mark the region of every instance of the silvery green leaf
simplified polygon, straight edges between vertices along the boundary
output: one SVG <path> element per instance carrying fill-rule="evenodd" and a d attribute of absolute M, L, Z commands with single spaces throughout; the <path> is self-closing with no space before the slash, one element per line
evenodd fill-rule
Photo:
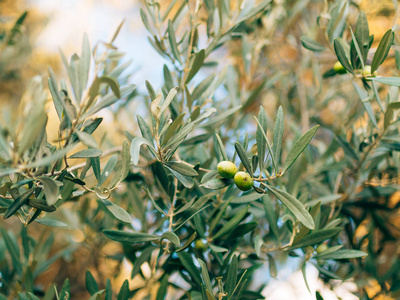
<path fill-rule="evenodd" d="M 156 241 L 160 239 L 159 235 L 150 234 L 137 232 L 132 232 L 117 230 L 103 230 L 103 233 L 109 238 L 116 241 L 126 243 L 139 243 L 151 241 Z"/>
<path fill-rule="evenodd" d="M 83 131 L 75 131 L 76 134 L 81 142 L 88 147 L 94 148 L 98 148 L 98 144 L 97 142 L 92 135 Z"/>
<path fill-rule="evenodd" d="M 210 86 L 213 81 L 214 81 L 216 75 L 212 74 L 211 75 L 207 77 L 198 84 L 193 91 L 191 97 L 192 95 L 192 99 L 195 100 L 199 99 L 203 94 Z"/>
<path fill-rule="evenodd" d="M 65 228 L 69 226 L 63 222 L 62 222 L 58 220 L 51 219 L 45 218 L 39 218 L 41 219 L 36 219 L 35 222 L 39 223 L 46 226 L 54 227 L 58 227 Z"/>
<path fill-rule="evenodd" d="M 80 158 L 89 158 L 98 157 L 102 155 L 103 154 L 102 150 L 98 149 L 94 149 L 90 148 L 92 149 L 85 149 L 77 152 L 70 156 L 69 158 L 75 159 Z"/>
<path fill-rule="evenodd" d="M 82 47 L 81 58 L 79 66 L 79 69 L 81 81 L 81 85 L 83 89 L 85 89 L 87 85 L 89 74 L 91 58 L 91 52 L 89 40 L 87 34 L 85 33 L 83 38 Z"/>
<path fill-rule="evenodd" d="M 297 140 L 292 147 L 289 152 L 285 160 L 282 173 L 289 169 L 291 165 L 295 162 L 298 157 L 304 150 L 310 142 L 313 137 L 317 131 L 320 125 L 316 125 L 310 129 Z"/>
<path fill-rule="evenodd" d="M 277 267 L 274 259 L 272 255 L 268 254 L 267 257 L 268 255 L 268 264 L 271 277 L 276 278 L 278 274 Z"/>
<path fill-rule="evenodd" d="M 168 34 L 169 42 L 173 56 L 175 57 L 175 59 L 179 61 L 182 66 L 182 62 L 177 45 L 174 29 L 172 24 L 171 20 L 168 20 Z"/>
<path fill-rule="evenodd" d="M 219 150 L 222 158 L 222 160 L 227 161 L 229 160 L 224 146 L 222 141 L 219 135 L 217 134 L 215 134 L 216 139 L 218 147 Z"/>
<path fill-rule="evenodd" d="M 349 6 L 347 1 L 338 1 L 333 7 L 332 11 L 331 12 L 331 17 L 329 23 L 328 22 L 327 32 L 329 39 L 331 42 L 336 38 L 340 37 L 342 35 L 346 22 L 347 15 L 349 10 L 348 7 Z"/>
<path fill-rule="evenodd" d="M 57 209 L 54 205 L 48 206 L 46 200 L 33 198 L 34 199 L 28 199 L 28 205 L 37 209 L 40 210 L 47 212 L 52 212 L 56 210 Z"/>
<path fill-rule="evenodd" d="M 140 147 L 144 144 L 148 146 L 150 148 L 155 151 L 155 150 L 153 147 L 153 146 L 147 139 L 139 137 L 135 137 L 132 141 L 131 144 L 130 151 L 132 163 L 136 165 L 138 164 L 140 155 Z"/>
<path fill-rule="evenodd" d="M 242 204 L 252 202 L 260 199 L 264 196 L 257 193 L 248 193 L 248 194 L 240 196 L 241 197 L 233 198 L 234 199 L 230 202 L 232 203 L 237 204 Z"/>
<path fill-rule="evenodd" d="M 304 47 L 309 50 L 315 52 L 320 52 L 325 50 L 326 48 L 320 44 L 318 43 L 314 40 L 305 36 L 302 36 L 301 38 L 301 42 Z"/>
<path fill-rule="evenodd" d="M 127 96 L 133 92 L 136 88 L 136 85 L 132 84 L 129 84 L 124 86 L 119 89 L 121 97 L 116 97 L 113 91 L 107 94 L 103 97 L 99 97 L 99 99 L 95 105 L 91 106 L 87 112 L 84 116 L 85 117 L 92 115 L 96 113 L 106 107 L 110 106 L 119 100 L 123 97 Z"/>
<path fill-rule="evenodd" d="M 50 92 L 52 96 L 53 102 L 58 116 L 60 121 L 62 118 L 62 114 L 64 107 L 63 109 L 62 99 L 60 95 L 57 82 L 55 78 L 55 76 L 51 68 L 49 68 L 49 73 L 50 77 L 48 79 L 48 84 Z"/>
<path fill-rule="evenodd" d="M 320 243 L 332 237 L 337 235 L 341 230 L 342 232 L 342 228 L 332 228 L 330 229 L 323 229 L 311 232 L 311 233 L 307 235 L 296 243 L 293 243 L 290 249 L 307 247 L 308 246 L 312 246 Z"/>
<path fill-rule="evenodd" d="M 389 29 L 382 38 L 381 42 L 380 42 L 376 51 L 373 58 L 371 66 L 371 74 L 373 74 L 384 61 L 386 58 L 393 43 L 394 39 L 394 32 L 390 29 Z"/>
<path fill-rule="evenodd" d="M 335 39 L 334 42 L 334 46 L 335 52 L 339 61 L 345 69 L 349 72 L 354 75 L 355 74 L 352 67 L 349 62 L 344 48 L 340 42 L 339 43 L 338 39 Z"/>
<path fill-rule="evenodd" d="M 160 111 L 159 114 L 162 114 L 165 110 L 171 103 L 177 93 L 178 88 L 176 86 L 175 88 L 171 89 L 168 94 L 166 98 L 160 107 Z"/>
<path fill-rule="evenodd" d="M 200 259 L 198 259 L 199 265 L 200 263 L 201 272 L 203 279 L 204 284 L 205 282 L 206 289 L 210 292 L 212 292 L 213 291 L 210 279 L 208 272 L 208 269 L 206 264 Z"/>
<path fill-rule="evenodd" d="M 191 177 L 184 175 L 183 175 L 177 171 L 176 171 L 167 165 L 165 165 L 165 166 L 186 188 L 191 189 L 194 185 L 194 181 Z"/>
<path fill-rule="evenodd" d="M 163 71 L 165 84 L 165 88 L 166 86 L 167 90 L 169 90 L 173 89 L 174 85 L 174 81 L 171 73 L 167 66 L 167 65 L 164 64 Z"/>
<path fill-rule="evenodd" d="M 229 250 L 226 248 L 214 245 L 210 243 L 208 244 L 210 248 L 213 252 L 218 253 L 228 252 Z"/>
<path fill-rule="evenodd" d="M 166 239 L 173 243 L 175 246 L 179 247 L 181 242 L 180 241 L 179 237 L 177 235 L 170 231 L 167 231 L 166 233 L 165 231 L 161 237 L 161 239 Z"/>
<path fill-rule="evenodd" d="M 247 155 L 247 153 L 242 144 L 238 142 L 235 142 L 235 148 L 238 155 L 240 159 L 248 173 L 252 175 L 253 173 L 251 163 Z"/>
<path fill-rule="evenodd" d="M 169 161 L 171 162 L 165 162 L 165 165 L 170 168 L 183 175 L 192 177 L 194 176 L 198 176 L 198 174 L 193 168 L 193 167 L 187 165 L 187 164 L 180 162 L 175 162 Z"/>
<path fill-rule="evenodd" d="M 228 117 L 236 112 L 242 108 L 242 106 L 240 105 L 235 107 L 234 107 L 227 110 L 215 116 L 210 120 L 202 125 L 202 127 L 208 127 L 213 126 L 218 123 L 222 121 L 226 121 Z"/>
<path fill-rule="evenodd" d="M 36 189 L 32 188 L 16 198 L 11 204 L 8 208 L 3 217 L 5 219 L 9 218 L 21 208 L 21 206 L 27 203 L 29 198 L 33 193 L 35 190 Z"/>
<path fill-rule="evenodd" d="M 171 148 L 182 143 L 188 134 L 193 131 L 194 127 L 194 125 L 192 122 L 181 127 L 177 133 L 173 136 L 165 146 L 165 148 Z"/>
<path fill-rule="evenodd" d="M 375 128 L 378 128 L 378 126 L 373 109 L 370 103 L 368 102 L 369 98 L 367 93 L 362 89 L 353 81 L 353 85 L 369 117 L 371 121 Z"/>
<path fill-rule="evenodd" d="M 176 118 L 168 128 L 165 133 L 163 137 L 161 145 L 163 145 L 162 146 L 166 144 L 176 132 L 177 130 L 181 125 L 185 114 L 181 114 Z"/>
<path fill-rule="evenodd" d="M 284 113 L 281 105 L 279 107 L 276 118 L 273 135 L 273 142 L 272 149 L 275 160 L 276 163 L 280 162 L 279 161 L 283 136 L 284 130 Z"/>
<path fill-rule="evenodd" d="M 393 116 L 395 110 L 400 110 L 400 102 L 391 102 L 393 103 L 389 103 L 386 110 L 384 118 L 384 128 L 386 129 L 390 124 L 392 120 Z"/>
<path fill-rule="evenodd" d="M 149 22 L 148 18 L 146 14 L 142 8 L 140 8 L 140 14 L 142 21 L 142 22 L 145 26 L 147 30 L 151 33 L 152 36 L 156 36 Z"/>
<path fill-rule="evenodd" d="M 187 85 L 190 81 L 197 73 L 200 69 L 203 64 L 205 57 L 205 51 L 206 50 L 202 49 L 196 55 L 193 61 L 192 66 L 188 75 L 186 79 L 186 83 Z"/>
<path fill-rule="evenodd" d="M 149 190 L 143 188 L 150 200 L 154 207 L 159 212 L 163 215 L 167 215 L 167 213 L 165 213 L 155 201 L 152 196 Z"/>
<path fill-rule="evenodd" d="M 261 252 L 261 248 L 264 243 L 264 242 L 261 236 L 260 235 L 256 235 L 256 237 L 254 239 L 254 248 L 257 256 L 260 257 Z"/>
<path fill-rule="evenodd" d="M 130 224 L 132 221 L 131 217 L 130 216 L 126 211 L 126 210 L 110 201 L 105 199 L 102 199 L 100 200 L 106 209 L 118 220 L 122 222 Z"/>
<path fill-rule="evenodd" d="M 229 295 L 233 295 L 234 290 L 236 286 L 237 281 L 238 269 L 238 261 L 237 256 L 238 255 L 234 254 L 230 262 L 227 274 L 226 280 L 225 289 L 228 294 Z"/>
<path fill-rule="evenodd" d="M 110 157 L 110 158 L 107 162 L 101 174 L 101 179 L 99 185 L 101 186 L 104 182 L 109 176 L 114 169 L 116 165 L 118 160 L 118 156 L 116 155 L 114 155 Z"/>
<path fill-rule="evenodd" d="M 368 21 L 366 15 L 363 11 L 361 11 L 357 20 L 356 28 L 355 32 L 355 36 L 359 46 L 360 46 L 361 54 L 363 61 L 364 65 L 366 63 L 369 47 L 370 39 Z"/>
<path fill-rule="evenodd" d="M 301 202 L 291 195 L 284 191 L 283 191 L 271 186 L 268 186 L 269 191 L 270 191 L 286 206 L 303 225 L 310 229 L 314 229 L 315 226 L 314 221 L 312 217 L 308 211 L 305 208 Z"/>
<path fill-rule="evenodd" d="M 202 187 L 204 187 L 208 189 L 215 190 L 221 189 L 228 186 L 232 183 L 233 183 L 233 180 L 229 179 L 221 179 L 215 178 L 205 182 L 200 185 Z"/>
<path fill-rule="evenodd" d="M 261 105 L 258 117 L 258 122 L 260 126 L 257 126 L 256 136 L 257 148 L 257 153 L 258 153 L 260 173 L 262 174 L 262 173 L 264 169 L 267 142 L 266 136 L 267 130 L 267 117 L 264 109 Z M 255 171 L 254 169 L 253 172 Z"/>
<path fill-rule="evenodd" d="M 345 249 L 341 250 L 339 250 L 329 253 L 324 253 L 325 251 L 315 256 L 315 258 L 325 260 L 332 260 L 347 259 L 363 257 L 368 255 L 368 254 L 362 251 L 350 249 L 351 250 Z"/>
<path fill-rule="evenodd" d="M 400 78 L 398 77 L 372 77 L 371 80 L 384 84 L 392 86 L 400 87 Z"/>
<path fill-rule="evenodd" d="M 54 180 L 49 177 L 43 176 L 36 178 L 42 183 L 44 192 L 46 197 L 46 201 L 48 206 L 51 206 L 57 202 L 59 190 L 59 186 Z"/>
<path fill-rule="evenodd" d="M 49 165 L 57 161 L 65 156 L 73 147 L 73 145 L 67 147 L 56 151 L 51 154 L 29 164 L 25 165 L 26 168 L 35 168 Z"/>

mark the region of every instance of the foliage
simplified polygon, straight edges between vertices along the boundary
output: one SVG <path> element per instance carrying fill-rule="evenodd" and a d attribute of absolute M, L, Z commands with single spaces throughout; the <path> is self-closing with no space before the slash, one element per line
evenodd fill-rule
<path fill-rule="evenodd" d="M 132 290 L 127 279 L 120 289 L 113 292 L 111 280 L 97 281 L 89 270 L 85 275 L 85 286 L 93 299 L 111 299 L 114 292 L 118 299 L 164 299 L 167 294 L 175 299 L 262 299 L 264 284 L 254 283 L 255 273 L 266 263 L 271 277 L 276 277 L 279 270 L 276 260 L 286 257 L 296 257 L 300 263 L 307 287 L 306 265 L 315 266 L 328 284 L 336 284 L 332 279 L 356 282 L 360 298 L 368 299 L 365 282 L 375 278 L 381 287 L 381 293 L 399 294 L 398 255 L 392 255 L 389 268 L 381 266 L 382 255 L 387 255 L 385 246 L 398 243 L 398 229 L 394 224 L 399 205 L 392 202 L 398 192 L 399 148 L 398 88 L 400 80 L 397 76 L 375 76 L 392 51 L 396 33 L 391 29 L 383 36 L 372 56 L 373 40 L 365 14 L 359 11 L 356 24 L 347 24 L 348 18 L 355 8 L 353 2 L 335 1 L 318 19 L 323 42 L 309 35 L 301 37 L 301 44 L 313 53 L 305 52 L 305 63 L 313 65 L 313 82 L 306 94 L 302 73 L 288 74 L 271 64 L 274 75 L 269 77 L 262 63 L 270 58 L 269 46 L 258 47 L 263 33 L 267 32 L 268 18 L 274 15 L 280 5 L 267 1 L 251 1 L 236 5 L 223 0 L 187 2 L 175 0 L 165 5 L 147 0 L 140 15 L 154 49 L 165 58 L 163 86 L 155 88 L 146 80 L 147 95 L 139 94 L 124 72 L 128 67 L 115 44 L 122 23 L 108 43 L 98 43 L 92 50 L 87 35 L 83 39 L 81 52 L 68 59 L 61 53 L 67 76 L 60 81 L 50 68 L 47 85 L 58 120 L 58 137 L 56 141 L 48 140 L 47 90 L 36 76 L 21 97 L 18 118 L 3 121 L 0 130 L 0 212 L 6 220 L 2 224 L 0 246 L 0 298 L 42 299 L 68 299 L 73 296 L 69 279 L 64 277 L 62 286 L 42 287 L 34 283 L 60 258 L 66 260 L 84 245 L 99 250 L 116 241 L 122 246 L 109 257 L 121 267 L 126 260 L 132 263 L 131 278 L 140 279 L 140 284 Z M 106 137 L 97 138 L 95 132 L 104 120 L 96 113 L 111 107 L 117 116 L 135 101 L 143 103 L 148 113 L 129 112 L 132 118 L 135 114 L 139 132 L 124 131 L 125 141 L 119 146 Z M 220 177 L 216 166 L 222 161 L 234 162 L 241 174 L 248 175 L 254 184 L 249 192 L 230 176 Z M 65 228 L 76 228 L 85 234 L 81 244 L 68 237 L 57 253 L 52 252 L 55 236 Z M 263 92 L 284 92 L 285 99 L 276 104 L 259 105 Z M 334 56 L 331 69 L 322 74 L 318 58 L 326 52 Z M 339 99 L 345 101 L 334 113 L 335 119 L 330 122 L 322 113 Z M 233 50 L 233 67 L 223 60 L 217 61 L 220 48 Z M 15 216 L 22 222 L 22 229 L 17 231 L 9 227 Z M 332 67 L 337 59 L 346 71 L 346 75 Z M 55 226 L 48 237 L 42 226 Z M 292 13 L 299 13 L 302 7 L 289 7 Z"/>

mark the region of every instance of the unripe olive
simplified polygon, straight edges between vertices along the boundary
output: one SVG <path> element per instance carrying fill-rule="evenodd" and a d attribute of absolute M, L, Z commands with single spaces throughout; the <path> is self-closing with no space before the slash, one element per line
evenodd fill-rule
<path fill-rule="evenodd" d="M 202 251 L 206 250 L 207 248 L 207 246 L 201 241 L 203 240 L 197 239 L 195 242 L 195 249 Z"/>
<path fill-rule="evenodd" d="M 235 176 L 234 177 L 234 181 L 236 185 L 239 189 L 243 191 L 247 191 L 251 189 L 253 186 L 253 180 L 251 176 L 248 173 L 244 172 L 240 171 L 242 172 L 237 172 Z"/>
<path fill-rule="evenodd" d="M 323 243 L 319 245 L 316 250 L 317 253 L 320 253 L 328 249 L 328 248 L 327 244 Z"/>
<path fill-rule="evenodd" d="M 337 74 L 343 74 L 347 73 L 346 69 L 343 66 L 338 60 L 334 65 L 333 68 Z"/>
<path fill-rule="evenodd" d="M 237 169 L 236 165 L 230 161 L 223 161 L 219 163 L 218 162 L 217 168 L 219 175 L 224 178 L 230 179 L 234 177 L 238 170 Z"/>
<path fill-rule="evenodd" d="M 363 73 L 362 73 L 364 77 L 376 77 L 377 75 L 377 71 L 373 71 L 375 72 L 371 75 L 371 67 L 370 65 L 366 65 L 364 68 L 364 69 Z"/>

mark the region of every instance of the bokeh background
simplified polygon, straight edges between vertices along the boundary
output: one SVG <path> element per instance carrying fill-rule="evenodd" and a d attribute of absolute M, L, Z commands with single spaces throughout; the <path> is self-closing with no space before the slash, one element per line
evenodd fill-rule
<path fill-rule="evenodd" d="M 24 27 L 24 46 L 19 49 L 19 53 L 3 54 L 0 60 L 0 107 L 12 107 L 16 105 L 23 89 L 31 77 L 39 75 L 46 79 L 49 65 L 60 76 L 64 73 L 59 53 L 60 48 L 68 57 L 80 49 L 83 34 L 87 33 L 92 46 L 99 41 L 107 41 L 121 22 L 126 20 L 115 43 L 120 50 L 126 53 L 124 61 L 133 60 L 129 70 L 134 74 L 129 80 L 137 85 L 140 92 L 145 90 L 145 80 L 150 80 L 155 88 L 162 84 L 162 67 L 165 62 L 151 46 L 147 39 L 148 34 L 140 19 L 139 10 L 141 3 L 136 0 L 4 0 L 0 4 L 2 27 L 10 27 L 18 16 L 24 11 L 28 11 L 27 21 Z M 304 9 L 320 11 L 324 1 L 320 0 L 316 1 L 306 0 L 293 1 L 275 0 L 276 8 L 264 22 L 272 27 L 260 39 L 260 44 L 274 44 L 270 51 L 271 62 L 278 68 L 286 68 L 289 72 L 296 69 L 298 59 L 304 49 L 299 49 L 294 41 L 309 25 L 302 14 Z M 70 261 L 60 261 L 41 279 L 44 283 L 58 280 L 65 276 L 64 272 L 76 275 L 76 282 L 82 281 L 85 268 L 95 268 L 100 281 L 110 276 L 118 287 L 129 276 L 132 266 L 127 262 L 121 266 L 122 270 L 118 270 L 119 276 L 115 278 L 112 273 L 116 271 L 112 263 L 105 258 L 100 261 L 93 261 L 93 254 L 90 249 L 83 248 L 78 251 L 78 256 L 72 257 Z M 281 268 L 277 279 L 268 278 L 270 272 L 260 270 L 257 279 L 269 282 L 263 293 L 269 300 L 288 299 L 308 300 L 315 298 L 307 291 L 300 271 L 293 272 L 298 269 L 297 261 L 287 261 Z M 366 13 L 370 22 L 370 29 L 377 42 L 387 29 L 397 24 L 399 19 L 399 12 L 396 1 L 386 0 L 364 0 L 356 1 Z M 357 288 L 350 282 L 340 285 L 333 291 L 325 288 L 315 269 L 307 269 L 311 291 L 320 290 L 326 300 L 341 298 L 351 300 L 357 298 L 349 293 Z M 291 17 L 291 22 L 279 29 L 275 28 L 276 19 L 284 19 L 288 17 L 285 6 L 289 2 L 298 6 L 297 15 Z M 114 127 L 120 126 L 111 113 L 106 112 L 101 113 L 112 131 Z M 264 96 L 263 100 L 265 107 L 278 98 L 272 93 Z M 127 115 L 119 117 L 132 118 L 137 112 L 138 106 L 132 105 Z M 77 243 L 83 238 L 80 230 L 74 230 L 72 237 Z M 330 66 L 335 60 L 334 56 L 320 58 Z M 106 257 L 107 252 L 112 253 L 114 249 L 102 248 L 102 257 Z M 305 88 L 310 74 L 305 70 L 303 78 Z M 333 117 L 328 110 L 324 116 L 328 120 Z M 369 282 L 372 295 L 375 287 L 374 282 Z M 83 282 L 79 285 L 83 287 L 82 296 L 86 298 Z M 131 280 L 130 284 L 133 288 L 138 283 Z M 223 54 L 230 49 L 222 49 Z M 114 131 L 121 132 L 120 127 Z M 127 121 L 126 126 L 132 126 Z M 126 128 L 132 130 L 136 128 Z"/>

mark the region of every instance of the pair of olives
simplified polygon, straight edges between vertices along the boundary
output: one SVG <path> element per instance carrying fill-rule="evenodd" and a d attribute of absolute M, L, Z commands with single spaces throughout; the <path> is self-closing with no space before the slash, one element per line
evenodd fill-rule
<path fill-rule="evenodd" d="M 217 170 L 220 176 L 227 179 L 232 179 L 233 177 L 235 185 L 242 191 L 246 191 L 250 190 L 253 186 L 253 180 L 251 176 L 246 172 L 240 171 L 239 173 L 235 164 L 230 161 L 223 161 L 217 164 Z"/>

